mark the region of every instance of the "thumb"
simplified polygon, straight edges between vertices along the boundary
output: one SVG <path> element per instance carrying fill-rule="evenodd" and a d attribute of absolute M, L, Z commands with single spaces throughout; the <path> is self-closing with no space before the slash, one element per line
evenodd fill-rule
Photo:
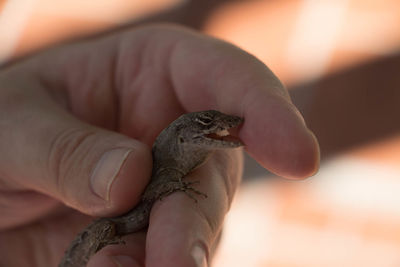
<path fill-rule="evenodd" d="M 140 142 L 117 133 L 89 125 L 77 119 L 50 101 L 39 106 L 40 101 L 29 99 L 25 101 L 20 98 L 17 105 L 8 105 L 7 116 L 1 116 L 0 124 L 9 126 L 2 128 L 0 143 L 0 172 L 10 186 L 22 190 L 35 190 L 51 196 L 84 213 L 96 216 L 112 216 L 128 210 L 138 200 L 150 176 L 152 162 L 151 153 L 148 147 Z"/>

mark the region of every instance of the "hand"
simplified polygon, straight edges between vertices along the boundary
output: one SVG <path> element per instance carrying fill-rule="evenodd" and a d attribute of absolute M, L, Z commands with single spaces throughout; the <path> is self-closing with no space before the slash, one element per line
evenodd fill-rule
<path fill-rule="evenodd" d="M 56 266 L 65 249 L 78 231 L 92 220 L 89 216 L 113 216 L 125 212 L 137 203 L 151 173 L 151 144 L 162 129 L 182 113 L 201 110 L 216 109 L 226 113 L 244 117 L 245 121 L 239 135 L 249 153 L 264 166 L 277 174 L 292 178 L 305 178 L 318 169 L 319 157 L 317 140 L 305 125 L 301 115 L 291 103 L 287 92 L 270 70 L 255 58 L 230 44 L 177 27 L 160 25 L 142 27 L 70 44 L 43 52 L 2 69 L 0 73 L 0 193 L 1 208 L 0 235 L 0 266 Z M 88 266 L 114 266 L 116 260 L 123 266 L 193 266 L 211 257 L 220 232 L 223 220 L 240 180 L 242 165 L 240 150 L 215 152 L 212 159 L 192 173 L 188 179 L 200 180 L 199 190 L 207 193 L 209 198 L 196 204 L 184 194 L 176 193 L 157 203 L 152 211 L 148 233 L 136 233 L 125 238 L 127 244 L 108 246 L 95 255 Z"/>

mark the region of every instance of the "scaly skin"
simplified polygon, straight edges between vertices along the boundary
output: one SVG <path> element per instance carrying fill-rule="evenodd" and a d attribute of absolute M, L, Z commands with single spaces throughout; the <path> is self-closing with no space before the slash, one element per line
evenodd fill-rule
<path fill-rule="evenodd" d="M 96 220 L 83 230 L 71 244 L 58 267 L 84 267 L 92 255 L 105 246 L 121 242 L 121 236 L 136 232 L 148 226 L 150 212 L 154 202 L 176 191 L 183 191 L 193 198 L 190 193 L 206 195 L 191 187 L 192 183 L 183 181 L 184 177 L 191 171 L 205 161 L 212 151 L 218 149 L 235 148 L 243 145 L 238 141 L 227 141 L 222 138 L 215 138 L 218 133 L 228 133 L 225 131 L 242 123 L 243 119 L 236 116 L 226 115 L 217 111 L 211 110 L 184 114 L 173 122 L 159 134 L 152 148 L 153 158 L 153 166 L 151 179 L 144 192 L 140 203 L 124 215 L 112 218 L 103 218 Z M 208 136 L 214 133 L 214 137 Z"/>

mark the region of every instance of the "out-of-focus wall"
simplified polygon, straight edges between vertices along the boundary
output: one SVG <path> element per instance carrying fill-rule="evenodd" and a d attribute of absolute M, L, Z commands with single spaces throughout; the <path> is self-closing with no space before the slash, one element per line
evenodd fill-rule
<path fill-rule="evenodd" d="M 263 172 L 252 172 L 254 162 L 249 162 L 247 172 L 261 179 L 252 179 L 243 184 L 228 217 L 222 243 L 215 260 L 215 266 L 288 267 L 312 266 L 371 267 L 400 267 L 400 137 L 398 128 L 387 127 L 400 122 L 394 99 L 385 98 L 390 91 L 399 90 L 397 79 L 388 79 L 400 72 L 400 60 L 391 61 L 392 67 L 386 69 L 385 61 L 373 69 L 369 67 L 370 62 L 387 58 L 398 53 L 400 45 L 400 2 L 395 0 L 243 0 L 226 2 L 210 10 L 203 24 L 203 32 L 230 41 L 260 58 L 291 88 L 294 102 L 298 105 L 321 141 L 323 161 L 320 173 L 304 182 L 287 182 Z M 169 0 L 145 1 L 120 0 L 116 1 L 94 0 L 87 1 L 7 0 L 0 3 L 0 61 L 5 62 L 9 59 L 64 40 L 109 28 L 155 13 L 175 5 L 182 5 L 189 1 Z M 363 101 L 374 92 L 370 105 L 363 105 Z M 371 81 L 378 81 L 376 88 L 369 88 Z M 347 72 L 365 64 L 361 71 Z M 385 124 L 380 123 L 380 118 L 385 119 Z M 385 135 L 385 128 L 392 130 Z M 203 12 L 191 9 L 187 12 Z M 372 131 L 377 133 L 367 138 Z"/>

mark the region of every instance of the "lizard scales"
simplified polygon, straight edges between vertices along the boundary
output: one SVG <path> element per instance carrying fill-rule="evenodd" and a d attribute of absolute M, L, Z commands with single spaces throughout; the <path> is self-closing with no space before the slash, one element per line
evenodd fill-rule
<path fill-rule="evenodd" d="M 223 137 L 229 134 L 228 129 L 238 126 L 243 122 L 242 118 L 226 114 L 213 110 L 209 110 L 184 114 L 174 121 L 159 134 L 152 147 L 153 163 L 152 176 L 143 194 L 140 202 L 135 207 L 125 214 L 117 217 L 97 219 L 84 229 L 71 244 L 58 267 L 82 267 L 86 265 L 92 255 L 105 246 L 109 244 L 119 243 L 121 236 L 136 232 L 148 226 L 151 208 L 156 201 L 176 191 L 192 192 L 205 195 L 191 187 L 192 183 L 183 181 L 184 176 L 204 162 L 211 152 L 217 149 L 235 148 L 243 145 L 240 141 Z"/>

